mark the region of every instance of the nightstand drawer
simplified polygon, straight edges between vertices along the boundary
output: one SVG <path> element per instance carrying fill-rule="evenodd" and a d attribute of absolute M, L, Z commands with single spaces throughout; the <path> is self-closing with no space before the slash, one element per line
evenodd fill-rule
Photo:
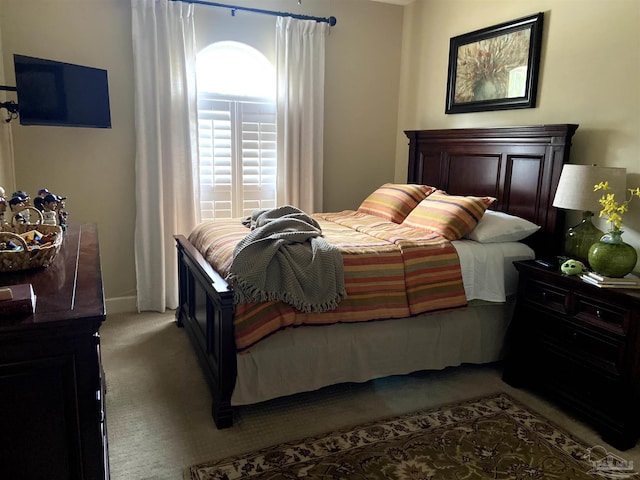
<path fill-rule="evenodd" d="M 557 312 L 565 314 L 566 312 L 567 299 L 569 292 L 566 290 L 552 286 L 545 283 L 531 280 L 527 282 L 526 287 L 525 299 L 536 304 L 540 305 Z"/>
<path fill-rule="evenodd" d="M 582 327 L 566 320 L 552 317 L 543 319 L 539 321 L 536 335 L 545 343 L 547 348 L 560 352 L 564 355 L 573 359 L 578 363 L 593 368 L 618 376 L 622 373 L 625 349 L 625 342 L 613 336 L 604 335 L 592 329 Z"/>
<path fill-rule="evenodd" d="M 625 309 L 618 309 L 609 304 L 604 304 L 587 297 L 575 295 L 575 310 L 574 314 L 576 319 L 621 336 L 625 336 L 628 331 L 628 325 L 631 312 Z"/>
<path fill-rule="evenodd" d="M 570 396 L 582 404 L 589 404 L 591 408 L 608 410 L 611 416 L 623 415 L 626 407 L 626 402 L 622 401 L 627 395 L 622 382 L 618 378 L 600 374 L 596 371 L 591 370 L 585 365 L 559 351 L 548 352 L 540 366 L 541 370 L 540 375 L 544 376 L 544 381 L 557 392 L 561 392 L 566 396 Z"/>

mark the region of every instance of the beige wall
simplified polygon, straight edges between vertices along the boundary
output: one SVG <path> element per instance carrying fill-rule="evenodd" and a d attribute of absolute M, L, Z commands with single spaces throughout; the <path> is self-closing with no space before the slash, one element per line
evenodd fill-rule
<path fill-rule="evenodd" d="M 13 62 L 14 53 L 102 68 L 108 70 L 112 123 L 112 129 L 24 126 L 12 121 L 16 179 L 16 187 L 32 194 L 42 187 L 68 197 L 66 205 L 70 214 L 69 221 L 78 223 L 91 222 L 98 223 L 106 298 L 128 299 L 127 309 L 135 308 L 134 300 L 136 291 L 133 246 L 133 230 L 135 218 L 133 88 L 130 4 L 128 0 L 2 0 L 2 42 L 7 83 L 15 86 Z"/>
<path fill-rule="evenodd" d="M 576 123 L 580 125 L 574 138 L 571 157 L 573 163 L 625 167 L 628 173 L 627 182 L 629 187 L 640 187 L 640 1 L 636 0 L 472 0 L 417 0 L 406 7 L 403 34 L 402 66 L 395 176 L 396 180 L 405 179 L 407 150 L 403 129 L 449 128 L 560 123 Z M 449 38 L 535 13 L 544 12 L 544 30 L 537 107 L 532 109 L 448 115 L 444 115 L 447 79 Z M 624 239 L 638 249 L 640 245 L 640 199 L 635 198 L 624 218 Z M 575 214 L 570 214 L 569 222 L 578 223 Z M 606 229 L 606 225 L 599 223 L 600 228 Z"/>
<path fill-rule="evenodd" d="M 135 222 L 135 151 L 130 0 L 1 0 L 0 26 L 7 83 L 14 86 L 12 55 L 16 53 L 108 69 L 113 129 L 108 130 L 53 127 L 25 127 L 13 122 L 17 187 L 33 193 L 43 186 L 68 197 L 67 206 L 73 222 L 96 222 L 99 228 L 107 311 L 133 309 L 136 289 L 133 250 L 133 234 Z M 304 0 L 300 6 L 290 0 L 237 0 L 234 4 L 322 16 L 337 16 L 338 23 L 327 39 L 325 134 L 325 211 L 356 207 L 368 193 L 380 184 L 393 179 L 403 7 L 364 0 Z M 213 37 L 239 40 L 238 35 L 258 41 L 253 26 L 274 18 L 239 12 L 233 18 L 227 9 L 211 9 L 217 12 L 209 27 Z M 206 8 L 198 6 L 197 19 Z"/>
<path fill-rule="evenodd" d="M 325 140 L 324 203 L 325 211 L 338 211 L 344 209 L 355 209 L 368 194 L 383 183 L 393 181 L 393 167 L 388 160 L 394 157 L 396 132 L 398 128 L 397 117 L 400 74 L 400 56 L 403 7 L 364 0 L 347 1 L 333 0 L 340 28 L 332 29 L 327 48 L 325 111 Z"/>

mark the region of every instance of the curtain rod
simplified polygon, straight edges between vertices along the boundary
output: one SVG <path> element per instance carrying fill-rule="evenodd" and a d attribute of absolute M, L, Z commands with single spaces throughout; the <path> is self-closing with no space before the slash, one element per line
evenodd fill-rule
<path fill-rule="evenodd" d="M 170 0 L 173 1 L 181 1 L 187 3 L 209 6 L 225 8 L 232 10 L 232 16 L 235 15 L 235 11 L 245 11 L 269 15 L 289 17 L 305 20 L 313 20 L 320 22 L 328 23 L 331 27 L 336 25 L 337 21 L 336 17 L 332 16 L 328 18 L 282 12 L 246 7 L 224 4 L 213 2 L 209 2 L 202 0 Z"/>

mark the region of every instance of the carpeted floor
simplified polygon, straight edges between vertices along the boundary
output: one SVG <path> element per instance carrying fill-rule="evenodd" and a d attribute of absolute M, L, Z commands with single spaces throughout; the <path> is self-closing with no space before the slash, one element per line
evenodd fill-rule
<path fill-rule="evenodd" d="M 587 445 L 600 445 L 624 459 L 640 465 L 640 445 L 622 453 L 605 444 L 594 431 L 540 398 L 525 391 L 514 389 L 502 382 L 499 366 L 468 366 L 356 384 L 329 387 L 322 390 L 237 409 L 234 428 L 217 431 L 210 416 L 210 395 L 185 332 L 177 328 L 173 322 L 173 311 L 164 314 L 150 313 L 109 315 L 101 330 L 103 362 L 107 381 L 107 420 L 112 480 L 181 479 L 183 471 L 191 465 L 220 459 L 299 439 L 353 426 L 379 419 L 431 408 L 503 391 L 585 441 Z"/>

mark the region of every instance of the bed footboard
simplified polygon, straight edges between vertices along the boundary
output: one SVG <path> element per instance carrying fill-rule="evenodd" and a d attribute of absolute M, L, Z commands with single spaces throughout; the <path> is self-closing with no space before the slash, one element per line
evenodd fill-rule
<path fill-rule="evenodd" d="M 205 260 L 202 256 L 184 236 L 176 235 L 179 284 L 179 305 L 176 311 L 176 322 L 179 327 L 185 327 L 212 393 L 212 415 L 218 429 L 231 427 L 233 420 L 231 397 L 235 385 L 237 368 L 233 324 L 233 294 L 227 283 Z"/>

